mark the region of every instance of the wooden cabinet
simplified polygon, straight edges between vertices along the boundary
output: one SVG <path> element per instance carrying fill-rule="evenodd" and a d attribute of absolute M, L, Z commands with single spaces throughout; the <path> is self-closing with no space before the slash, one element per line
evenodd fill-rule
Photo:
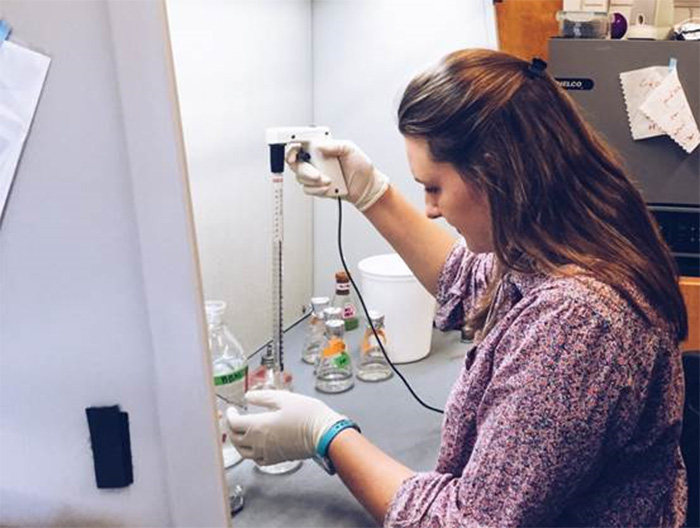
<path fill-rule="evenodd" d="M 562 9 L 563 0 L 498 0 L 494 2 L 499 45 L 500 50 L 530 61 L 534 56 L 547 60 L 548 54 L 548 38 L 558 35 L 558 23 L 556 19 L 556 12 Z"/>

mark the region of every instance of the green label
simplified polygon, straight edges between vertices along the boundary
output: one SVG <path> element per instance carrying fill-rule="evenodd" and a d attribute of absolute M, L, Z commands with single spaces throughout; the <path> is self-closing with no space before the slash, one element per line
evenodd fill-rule
<path fill-rule="evenodd" d="M 346 352 L 342 352 L 333 358 L 333 363 L 336 368 L 347 368 L 350 362 L 350 356 Z"/>
<path fill-rule="evenodd" d="M 245 378 L 247 374 L 248 369 L 247 365 L 242 368 L 238 370 L 231 373 L 218 376 L 214 376 L 214 382 L 215 386 L 226 385 L 240 380 Z"/>

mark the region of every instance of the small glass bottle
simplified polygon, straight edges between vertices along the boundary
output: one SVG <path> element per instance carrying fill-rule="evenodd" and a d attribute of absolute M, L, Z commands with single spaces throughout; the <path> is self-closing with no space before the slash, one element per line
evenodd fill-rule
<path fill-rule="evenodd" d="M 316 381 L 315 386 L 318 391 L 328 393 L 339 393 L 351 389 L 354 385 L 352 361 L 344 341 L 345 323 L 340 320 L 326 321 L 326 341 L 316 369 Z"/>
<path fill-rule="evenodd" d="M 460 342 L 467 344 L 473 344 L 474 333 L 466 323 L 465 323 L 460 330 Z"/>
<path fill-rule="evenodd" d="M 324 343 L 325 333 L 324 314 L 324 310 L 329 307 L 330 301 L 328 297 L 314 297 L 311 299 L 312 313 L 308 321 L 307 332 L 302 351 L 302 360 L 306 363 L 315 365 Z"/>
<path fill-rule="evenodd" d="M 271 346 L 262 357 L 262 364 L 260 369 L 263 374 L 259 377 L 257 383 L 251 387 L 250 391 L 259 390 L 287 390 L 287 385 L 284 380 L 275 361 Z M 264 466 L 258 465 L 254 466 L 263 473 L 274 475 L 278 475 L 290 473 L 300 468 L 302 461 L 298 460 L 292 460 Z M 268 413 L 271 410 L 266 408 L 260 410 Z M 253 408 L 249 410 L 254 412 Z"/>
<path fill-rule="evenodd" d="M 223 321 L 223 317 L 226 307 L 225 301 L 205 301 L 205 307 L 208 329 L 208 344 L 211 354 L 215 393 L 221 401 L 217 404 L 224 409 L 231 405 L 243 411 L 246 407 L 244 396 L 247 389 L 247 359 L 242 347 Z M 240 455 L 230 441 L 226 441 L 227 433 L 225 428 L 221 427 L 223 460 L 225 468 L 229 468 L 241 459 Z"/>
<path fill-rule="evenodd" d="M 314 375 L 316 375 L 320 358 L 321 356 L 321 352 L 325 346 L 328 339 L 327 323 L 330 321 L 339 321 L 343 322 L 342 315 L 342 311 L 340 308 L 329 306 L 323 310 L 323 318 L 324 326 L 323 341 L 322 346 L 316 358 L 313 371 Z"/>
<path fill-rule="evenodd" d="M 360 349 L 360 363 L 357 372 L 357 378 L 363 381 L 372 382 L 382 381 L 393 377 L 393 372 L 383 353 L 372 329 L 371 325 L 373 325 L 377 335 L 386 350 L 387 339 L 384 324 L 384 315 L 371 309 L 369 313 L 371 324 L 368 321 Z"/>
<path fill-rule="evenodd" d="M 229 503 L 230 509 L 232 516 L 239 512 L 244 507 L 245 501 L 245 496 L 242 487 L 239 485 L 233 485 L 229 487 L 228 495 L 229 493 Z"/>
<path fill-rule="evenodd" d="M 335 274 L 336 285 L 335 292 L 331 305 L 341 309 L 343 319 L 346 331 L 351 331 L 355 329 L 359 326 L 359 320 L 357 316 L 356 304 L 351 290 L 351 286 L 348 275 L 345 271 L 340 271 Z"/>
<path fill-rule="evenodd" d="M 224 459 L 224 464 L 227 469 L 227 452 L 231 454 L 235 455 L 235 461 L 230 465 L 234 465 L 243 459 L 230 441 L 226 419 L 221 411 L 218 411 L 219 423 L 219 428 L 222 433 L 221 442 L 223 447 Z M 242 509 L 245 503 L 245 495 L 243 489 L 240 485 L 229 485 L 228 489 L 229 505 L 232 516 Z"/>

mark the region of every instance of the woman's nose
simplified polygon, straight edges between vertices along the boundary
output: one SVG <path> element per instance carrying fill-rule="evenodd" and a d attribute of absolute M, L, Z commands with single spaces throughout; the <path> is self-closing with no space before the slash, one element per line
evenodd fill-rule
<path fill-rule="evenodd" d="M 426 216 L 430 219 L 437 219 L 442 216 L 439 209 L 435 203 L 428 197 L 426 197 L 425 208 L 425 212 Z"/>

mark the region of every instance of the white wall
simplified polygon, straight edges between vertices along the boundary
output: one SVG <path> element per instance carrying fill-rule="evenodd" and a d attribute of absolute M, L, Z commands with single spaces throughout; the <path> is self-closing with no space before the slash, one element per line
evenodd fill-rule
<path fill-rule="evenodd" d="M 0 231 L 0 525 L 123 526 L 223 526 L 228 519 L 201 302 L 173 82 L 170 73 L 164 13 L 160 2 L 73 2 L 2 0 L 2 14 L 13 27 L 12 39 L 50 55 L 52 62 L 32 128 L 24 150 Z M 135 483 L 124 489 L 102 490 L 96 488 L 85 407 L 119 404 L 129 415 Z"/>
<path fill-rule="evenodd" d="M 269 126 L 316 123 L 331 126 L 334 135 L 355 140 L 416 204 L 422 208 L 421 190 L 412 182 L 403 151 L 403 141 L 395 127 L 395 110 L 402 87 L 414 73 L 453 49 L 472 46 L 495 47 L 495 30 L 491 0 L 168 0 L 170 21 L 205 296 L 222 298 L 230 304 L 227 321 L 249 353 L 270 338 L 270 191 L 263 129 Z M 341 269 L 336 247 L 336 203 L 307 198 L 289 175 L 285 187 L 285 324 L 295 321 L 311 294 L 332 294 L 334 270 Z M 353 265 L 365 256 L 390 250 L 357 212 L 346 207 L 344 236 L 346 255 Z"/>
<path fill-rule="evenodd" d="M 205 296 L 226 300 L 228 305 L 226 321 L 249 353 L 271 338 L 271 188 L 265 127 L 308 124 L 312 122 L 311 3 L 307 0 L 168 0 L 168 9 L 188 162 L 197 237 Z M 284 215 L 285 219 L 284 274 L 285 323 L 289 324 L 299 318 L 311 295 L 312 271 L 312 201 L 302 193 L 289 173 L 285 183 Z"/>
<path fill-rule="evenodd" d="M 373 161 L 416 206 L 423 208 L 422 189 L 413 182 L 405 156 L 403 140 L 396 128 L 396 111 L 402 90 L 412 75 L 450 51 L 468 47 L 496 47 L 492 1 L 471 0 L 315 0 L 313 4 L 314 58 L 314 118 L 317 123 L 330 126 L 336 138 L 350 138 L 365 151 Z M 341 267 L 336 247 L 337 205 L 330 200 L 315 200 L 314 205 L 314 289 L 318 294 L 331 291 L 334 271 Z M 359 260 L 367 256 L 392 251 L 364 218 L 350 206 L 344 206 L 343 244 L 346 260 L 353 270 Z"/>

